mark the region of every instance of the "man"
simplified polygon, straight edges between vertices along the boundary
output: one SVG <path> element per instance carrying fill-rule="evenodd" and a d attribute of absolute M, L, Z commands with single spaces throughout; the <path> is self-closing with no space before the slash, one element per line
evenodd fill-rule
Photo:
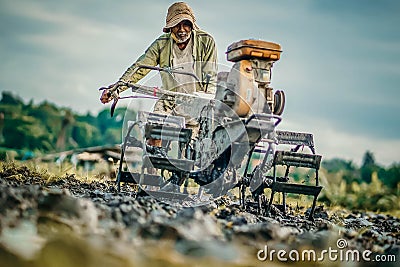
<path fill-rule="evenodd" d="M 122 84 L 127 82 L 136 83 L 151 71 L 147 69 L 141 69 L 135 72 L 135 69 L 140 65 L 160 66 L 162 68 L 169 68 L 191 73 L 196 75 L 206 88 L 208 93 L 215 93 L 215 86 L 217 78 L 217 58 L 215 42 L 212 36 L 204 31 L 200 30 L 196 23 L 196 19 L 192 10 L 189 5 L 183 2 L 176 2 L 169 7 L 166 18 L 166 23 L 163 29 L 164 34 L 155 40 L 145 52 L 132 66 L 127 69 L 118 82 L 109 86 L 103 90 L 100 100 L 104 104 L 111 101 L 116 90 L 117 95 L 128 88 Z M 192 94 L 197 91 L 201 91 L 201 86 L 196 82 L 192 76 L 170 72 L 160 72 L 164 89 L 188 94 Z M 156 104 L 154 108 L 154 112 L 167 114 L 182 115 L 186 117 L 186 125 L 193 130 L 192 134 L 193 138 L 197 135 L 198 127 L 197 121 L 186 115 L 188 109 L 191 105 L 184 101 L 180 103 L 177 99 L 175 103 L 161 98 Z M 147 144 L 154 147 L 161 147 L 161 140 L 149 138 Z M 171 181 L 174 184 L 180 184 L 180 178 L 175 175 Z M 150 173 L 154 173 L 154 169 L 150 166 L 146 169 Z"/>
<path fill-rule="evenodd" d="M 135 73 L 133 73 L 135 69 L 138 65 L 147 65 L 174 68 L 183 71 L 194 73 L 204 85 L 208 81 L 207 92 L 211 93 L 215 93 L 215 89 L 217 69 L 216 59 L 217 60 L 215 41 L 211 35 L 199 29 L 193 12 L 189 5 L 183 2 L 176 2 L 169 7 L 166 19 L 166 24 L 163 30 L 165 33 L 155 40 L 145 52 L 132 66 L 127 69 L 118 82 L 109 86 L 103 91 L 100 99 L 103 104 L 107 103 L 113 99 L 112 93 L 116 90 L 120 93 L 128 88 L 122 85 L 127 82 L 136 83 L 151 71 L 147 69 L 141 69 Z M 164 89 L 176 91 L 191 94 L 196 91 L 200 91 L 200 85 L 195 82 L 194 78 L 188 75 L 161 72 L 161 76 Z M 155 112 L 165 110 L 167 105 L 162 101 L 158 101 L 155 108 Z"/>

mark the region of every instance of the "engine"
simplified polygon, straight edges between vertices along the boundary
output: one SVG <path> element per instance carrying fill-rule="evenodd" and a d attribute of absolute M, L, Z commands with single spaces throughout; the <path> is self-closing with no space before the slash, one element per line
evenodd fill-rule
<path fill-rule="evenodd" d="M 285 103 L 285 97 L 284 92 L 279 90 L 274 93 L 273 88 L 270 87 L 273 64 L 280 59 L 281 51 L 280 45 L 275 43 L 258 40 L 243 40 L 232 44 L 227 49 L 227 60 L 235 63 L 230 72 L 222 72 L 218 74 L 218 78 L 216 98 L 229 106 L 241 117 L 247 117 L 254 113 L 272 113 L 278 115 L 282 115 Z"/>

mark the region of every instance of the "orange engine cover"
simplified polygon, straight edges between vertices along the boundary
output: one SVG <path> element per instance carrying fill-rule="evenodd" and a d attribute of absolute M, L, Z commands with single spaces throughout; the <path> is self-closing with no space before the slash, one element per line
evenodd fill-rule
<path fill-rule="evenodd" d="M 280 59 L 281 49 L 280 45 L 276 43 L 259 40 L 242 40 L 231 44 L 227 49 L 227 60 L 232 62 L 236 62 L 245 59 L 251 59 L 253 58 L 276 61 Z"/>

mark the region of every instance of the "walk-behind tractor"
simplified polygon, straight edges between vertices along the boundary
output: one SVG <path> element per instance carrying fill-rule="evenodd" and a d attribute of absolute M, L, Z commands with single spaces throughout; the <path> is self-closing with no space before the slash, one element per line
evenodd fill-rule
<path fill-rule="evenodd" d="M 315 153 L 313 134 L 277 130 L 285 104 L 285 93 L 279 89 L 275 91 L 270 86 L 273 64 L 280 59 L 281 49 L 279 44 L 257 40 L 242 40 L 229 46 L 227 50 L 227 60 L 234 63 L 229 72 L 221 72 L 217 74 L 216 94 L 207 94 L 209 76 L 204 84 L 194 74 L 175 69 L 150 66 L 138 66 L 135 70 L 146 69 L 154 70 L 172 75 L 191 75 L 204 92 L 197 92 L 193 94 L 179 93 L 170 88 L 160 88 L 128 83 L 118 85 L 131 87 L 136 97 L 140 94 L 150 96 L 166 103 L 173 103 L 172 112 L 168 114 L 139 111 L 135 121 L 129 121 L 122 147 L 119 169 L 116 182 L 119 190 L 121 183 L 131 183 L 136 185 L 136 195 L 150 195 L 162 200 L 177 201 L 183 204 L 200 204 L 230 193 L 231 189 L 238 187 L 240 203 L 244 208 L 256 205 L 260 214 L 270 214 L 272 205 L 286 211 L 286 197 L 289 193 L 313 196 L 313 201 L 309 219 L 313 219 L 317 198 L 322 188 L 319 184 L 318 175 L 321 157 Z M 293 170 L 298 167 L 306 168 L 305 177 L 293 179 Z M 112 113 L 120 97 L 114 91 L 113 98 Z M 279 204 L 274 202 L 275 195 L 279 195 Z M 139 160 L 130 160 L 136 156 Z"/>

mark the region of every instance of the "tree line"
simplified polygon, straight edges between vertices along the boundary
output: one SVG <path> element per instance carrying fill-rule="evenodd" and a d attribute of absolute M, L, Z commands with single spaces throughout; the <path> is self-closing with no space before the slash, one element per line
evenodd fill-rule
<path fill-rule="evenodd" d="M 360 167 L 356 166 L 353 162 L 341 159 L 336 159 L 326 160 L 322 162 L 322 167 L 324 171 L 324 189 L 318 200 L 333 206 L 337 205 L 351 209 L 379 211 L 394 212 L 395 215 L 400 216 L 400 162 L 395 162 L 386 168 L 376 163 L 374 155 L 371 151 L 366 151 L 363 157 L 362 163 Z"/>
<path fill-rule="evenodd" d="M 60 107 L 46 101 L 34 105 L 32 100 L 26 103 L 19 97 L 10 92 L 4 91 L 0 103 L 0 159 L 4 159 L 4 150 L 11 149 L 19 152 L 21 158 L 28 151 L 36 153 L 47 153 L 86 147 L 118 144 L 122 142 L 122 134 L 123 118 L 127 111 L 127 108 L 117 108 L 114 116 L 110 117 L 109 110 L 105 109 L 94 115 L 90 113 L 79 115 L 68 108 Z M 340 172 L 346 183 L 370 183 L 374 172 L 384 184 L 391 188 L 395 188 L 400 181 L 400 163 L 394 163 L 386 168 L 377 164 L 372 152 L 366 151 L 360 168 L 351 161 L 340 159 L 323 160 L 322 167 L 329 173 L 335 173 Z"/>
<path fill-rule="evenodd" d="M 396 188 L 397 184 L 400 183 L 400 162 L 393 162 L 390 166 L 386 167 L 380 165 L 376 162 L 374 154 L 370 151 L 366 151 L 363 157 L 361 166 L 359 167 L 354 164 L 351 160 L 345 160 L 337 158 L 329 160 L 325 160 L 322 162 L 322 166 L 328 173 L 336 173 L 340 172 L 343 179 L 347 184 L 356 183 L 360 184 L 363 183 L 371 183 L 373 176 L 376 175 L 383 184 L 390 188 Z"/>
<path fill-rule="evenodd" d="M 0 159 L 4 159 L 6 150 L 13 150 L 19 152 L 17 157 L 22 157 L 28 153 L 48 153 L 61 151 L 70 149 L 106 145 L 112 145 L 121 143 L 122 137 L 121 129 L 126 108 L 117 108 L 114 116 L 111 117 L 108 109 L 104 109 L 96 115 L 89 113 L 82 115 L 75 113 L 70 108 L 59 107 L 54 104 L 44 101 L 38 104 L 34 104 L 32 100 L 26 103 L 17 95 L 4 91 L 0 103 Z"/>
<path fill-rule="evenodd" d="M 9 92 L 2 92 L 2 97 L 0 101 L 0 161 L 6 159 L 11 150 L 15 155 L 15 159 L 27 159 L 42 154 L 62 151 L 77 148 L 120 144 L 122 140 L 123 117 L 127 115 L 135 118 L 135 114 L 125 108 L 117 108 L 114 116 L 110 117 L 109 109 L 105 109 L 94 115 L 90 113 L 83 115 L 77 114 L 68 108 L 60 107 L 46 101 L 34 105 L 32 100 L 26 103 L 19 97 Z M 380 166 L 375 160 L 374 154 L 370 151 L 365 151 L 361 166 L 356 166 L 352 161 L 336 158 L 322 161 L 322 169 L 325 174 L 324 189 L 320 200 L 331 205 L 339 205 L 352 208 L 376 210 L 387 210 L 400 209 L 400 162 L 395 162 L 387 167 Z M 296 177 L 300 179 L 300 173 Z"/>

